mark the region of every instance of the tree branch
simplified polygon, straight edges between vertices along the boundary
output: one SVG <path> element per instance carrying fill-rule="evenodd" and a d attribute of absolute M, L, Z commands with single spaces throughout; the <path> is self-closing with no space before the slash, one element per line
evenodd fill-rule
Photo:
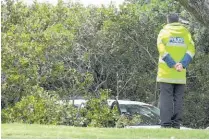
<path fill-rule="evenodd" d="M 209 0 L 175 0 L 177 1 L 189 12 L 201 23 L 208 27 L 209 27 Z"/>

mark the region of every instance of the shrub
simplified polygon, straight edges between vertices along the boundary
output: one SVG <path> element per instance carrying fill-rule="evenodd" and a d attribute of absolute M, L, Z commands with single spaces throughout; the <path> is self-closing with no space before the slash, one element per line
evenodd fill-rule
<path fill-rule="evenodd" d="M 42 91 L 44 90 L 38 90 L 40 91 L 34 94 L 35 95 L 30 95 L 22 98 L 20 102 L 17 102 L 12 108 L 12 106 L 2 110 L 2 121 L 3 123 L 18 122 L 29 123 L 48 124 L 56 124 L 60 123 L 60 117 L 61 113 L 60 113 L 62 108 L 60 105 L 56 105 L 55 103 L 56 99 L 56 96 L 52 97 L 51 95 L 46 92 Z"/>
<path fill-rule="evenodd" d="M 209 95 L 203 94 L 201 94 L 198 92 L 194 93 L 191 93 L 187 95 L 186 94 L 185 100 L 184 115 L 183 119 L 184 125 L 189 127 L 196 128 L 205 128 L 209 126 L 209 111 L 208 113 L 209 107 Z"/>
<path fill-rule="evenodd" d="M 78 108 L 68 103 L 68 101 L 66 101 L 66 105 L 65 103 L 62 107 L 61 113 L 60 124 L 62 125 L 77 126 L 86 126 L 87 122 L 87 120 L 84 116 L 83 113 L 84 115 L 87 111 L 86 109 L 82 108 L 78 107 L 80 108 Z"/>
<path fill-rule="evenodd" d="M 140 115 L 126 116 L 128 115 L 122 114 L 124 115 L 121 115 L 116 123 L 116 127 L 118 128 L 122 128 L 130 125 L 135 125 L 141 122 L 141 118 Z"/>
<path fill-rule="evenodd" d="M 86 113 L 86 117 L 88 121 L 88 126 L 101 127 L 114 127 L 116 123 L 117 119 L 118 121 L 119 114 L 115 109 L 111 110 L 107 103 L 108 95 L 109 95 L 109 91 L 107 90 L 101 90 L 100 93 L 101 93 L 99 98 L 91 98 L 87 103 L 86 108 L 88 111 Z"/>

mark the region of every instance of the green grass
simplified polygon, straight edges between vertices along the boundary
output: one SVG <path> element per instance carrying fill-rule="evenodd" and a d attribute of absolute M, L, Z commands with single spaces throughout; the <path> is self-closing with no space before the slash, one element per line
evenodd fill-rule
<path fill-rule="evenodd" d="M 209 131 L 207 130 L 187 130 L 165 129 L 132 129 L 104 128 L 94 128 L 90 127 L 86 128 L 75 127 L 65 126 L 43 125 L 33 124 L 19 124 L 15 123 L 13 124 L 2 124 L 1 128 L 1 137 L 4 139 L 10 138 L 9 139 L 15 138 L 18 139 L 18 138 L 25 139 L 49 139 L 47 138 L 54 139 L 66 139 L 64 138 L 70 139 L 74 138 L 78 139 L 82 138 L 82 139 L 86 138 L 93 139 L 140 139 L 138 138 L 147 139 L 159 138 L 168 139 L 173 138 L 177 139 L 181 138 L 182 139 L 189 139 L 193 138 L 200 139 L 204 139 L 209 138 Z"/>

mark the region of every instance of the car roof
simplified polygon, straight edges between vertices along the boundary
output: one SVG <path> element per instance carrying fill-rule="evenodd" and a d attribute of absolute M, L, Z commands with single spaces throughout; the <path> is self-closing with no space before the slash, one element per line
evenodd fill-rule
<path fill-rule="evenodd" d="M 125 104 L 126 105 L 131 104 L 134 105 L 132 104 L 139 105 L 146 105 L 151 106 L 149 104 L 142 102 L 137 101 L 123 100 L 118 100 L 118 103 L 121 104 Z M 84 99 L 75 99 L 73 100 L 69 100 L 68 104 L 69 102 L 69 104 L 73 104 L 74 101 L 74 105 L 79 105 L 84 104 L 88 101 Z M 117 101 L 113 99 L 108 99 L 107 101 L 109 106 L 111 106 L 114 101 Z M 61 100 L 60 102 L 59 100 L 59 104 L 63 104 L 67 102 Z"/>
<path fill-rule="evenodd" d="M 75 99 L 74 102 L 75 105 L 79 105 L 83 103 L 86 103 L 88 101 L 84 99 Z M 73 100 L 70 100 L 71 103 L 73 103 Z"/>
<path fill-rule="evenodd" d="M 118 103 L 121 104 L 127 104 L 125 105 L 130 104 L 131 104 L 134 105 L 132 104 L 139 105 L 150 105 L 142 102 L 137 101 L 123 100 L 118 100 Z M 117 100 L 110 99 L 108 100 L 106 101 L 108 101 L 108 105 L 110 105 L 115 101 Z"/>
<path fill-rule="evenodd" d="M 64 100 L 60 100 L 56 103 L 61 104 L 67 104 L 65 103 L 73 104 L 74 101 L 74 105 L 80 105 L 87 102 L 87 100 L 83 99 L 75 99 L 73 100 L 66 101 Z"/>

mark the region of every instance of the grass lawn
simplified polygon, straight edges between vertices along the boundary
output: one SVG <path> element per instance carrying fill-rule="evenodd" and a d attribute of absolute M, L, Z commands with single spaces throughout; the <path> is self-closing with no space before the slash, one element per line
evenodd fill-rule
<path fill-rule="evenodd" d="M 140 139 L 138 138 L 147 139 L 157 139 L 161 138 L 166 139 L 189 139 L 193 138 L 200 139 L 209 139 L 209 130 L 187 130 L 165 129 L 133 129 L 105 128 L 95 128 L 91 127 L 85 128 L 78 127 L 64 126 L 45 125 L 31 124 L 21 124 L 16 123 L 12 124 L 2 124 L 1 127 L 1 138 L 5 139 L 10 138 L 8 139 L 13 139 L 13 138 L 17 139 L 21 138 L 22 139 L 66 139 L 64 138 L 70 139 L 74 138 L 79 139 L 89 138 L 90 139 Z"/>

